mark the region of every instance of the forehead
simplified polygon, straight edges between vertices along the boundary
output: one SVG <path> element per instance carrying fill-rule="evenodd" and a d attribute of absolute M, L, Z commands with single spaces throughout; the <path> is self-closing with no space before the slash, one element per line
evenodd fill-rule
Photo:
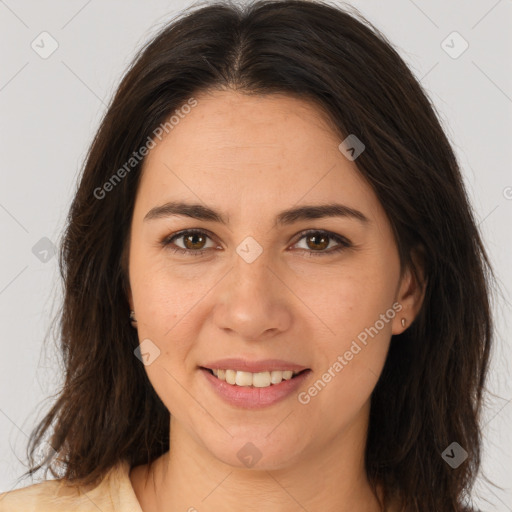
<path fill-rule="evenodd" d="M 195 96 L 198 104 L 176 124 L 149 153 L 145 160 L 137 200 L 147 209 L 173 199 L 201 201 L 222 211 L 254 214 L 254 209 L 275 205 L 276 209 L 302 203 L 346 202 L 369 211 L 379 207 L 370 187 L 361 177 L 354 162 L 350 161 L 337 149 L 342 139 L 334 130 L 324 112 L 314 104 L 304 100 L 284 95 L 255 96 L 232 91 L 214 91 Z"/>

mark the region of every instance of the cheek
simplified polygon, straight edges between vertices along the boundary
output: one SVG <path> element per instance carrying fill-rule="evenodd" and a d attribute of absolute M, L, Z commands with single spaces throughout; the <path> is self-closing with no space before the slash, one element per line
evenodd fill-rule
<path fill-rule="evenodd" d="M 137 309 L 137 316 L 142 318 L 154 333 L 158 333 L 158 337 L 163 337 L 171 329 L 176 330 L 181 324 L 182 320 L 186 322 L 188 316 L 193 316 L 196 310 L 194 306 L 199 300 L 207 295 L 215 283 L 212 274 L 206 274 L 202 272 L 200 276 L 194 276 L 198 273 L 190 266 L 170 265 L 165 258 L 147 258 L 134 263 L 134 284 L 132 288 L 135 305 Z"/>
<path fill-rule="evenodd" d="M 312 411 L 318 411 L 306 414 L 306 422 L 310 423 L 310 428 L 320 421 L 323 429 L 327 429 L 333 436 L 346 426 L 350 424 L 358 417 L 362 407 L 367 404 L 376 385 L 386 359 L 390 337 L 388 333 L 383 330 L 373 337 L 369 335 L 367 340 L 364 344 L 356 338 L 338 339 L 337 343 L 330 344 L 323 364 L 319 364 L 316 370 L 315 379 L 303 390 L 299 401 Z"/>
<path fill-rule="evenodd" d="M 190 377 L 192 370 L 188 359 L 196 338 L 199 323 L 196 315 L 198 310 L 193 307 L 199 299 L 193 285 L 176 278 L 160 268 L 156 266 L 146 268 L 134 293 L 135 305 L 137 309 L 139 342 L 143 343 L 149 339 L 157 347 L 158 356 L 152 364 L 144 367 L 153 388 L 171 414 L 183 415 L 191 396 L 185 391 L 191 387 Z"/>
<path fill-rule="evenodd" d="M 311 299 L 315 307 L 315 311 L 330 330 L 318 340 L 321 344 L 317 377 L 320 381 L 310 390 L 314 394 L 322 395 L 318 403 L 324 401 L 326 407 L 336 404 L 357 410 L 369 397 L 378 379 L 386 359 L 392 332 L 392 322 L 397 313 L 393 307 L 394 295 L 398 271 L 391 266 L 387 270 L 376 261 L 368 262 L 364 265 L 351 266 L 350 272 L 340 272 L 326 281 L 327 285 Z"/>
<path fill-rule="evenodd" d="M 149 377 L 157 391 L 169 384 L 164 382 L 170 378 L 163 370 L 165 368 L 178 378 L 182 380 L 185 374 L 183 362 L 189 349 L 190 341 L 193 337 L 193 325 L 190 321 L 191 315 L 187 313 L 197 299 L 189 288 L 180 286 L 161 265 L 143 264 L 133 270 L 135 279 L 132 288 L 134 304 L 138 323 L 137 329 L 142 351 L 142 344 L 148 340 L 157 347 L 155 351 L 158 355 L 153 364 L 145 367 Z"/>
<path fill-rule="evenodd" d="M 348 269 L 329 276 L 324 275 L 322 280 L 317 281 L 315 285 L 298 292 L 309 298 L 307 302 L 313 311 L 329 330 L 328 337 L 333 339 L 337 350 L 341 350 L 366 329 L 372 327 L 378 321 L 378 330 L 391 335 L 391 315 L 395 311 L 389 311 L 392 307 L 396 285 L 395 277 L 391 271 L 386 272 L 377 266 L 353 266 Z M 383 325 L 379 320 L 382 315 L 386 317 Z"/>

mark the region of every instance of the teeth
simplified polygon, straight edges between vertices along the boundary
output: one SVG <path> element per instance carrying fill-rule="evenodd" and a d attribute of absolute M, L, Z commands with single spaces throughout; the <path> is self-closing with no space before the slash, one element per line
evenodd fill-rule
<path fill-rule="evenodd" d="M 212 369 L 213 374 L 218 378 L 225 381 L 229 384 L 244 387 L 249 387 L 251 386 L 263 388 L 278 384 L 284 380 L 288 380 L 300 372 L 287 371 L 270 371 L 255 373 L 225 369 L 218 369 L 220 370 Z"/>

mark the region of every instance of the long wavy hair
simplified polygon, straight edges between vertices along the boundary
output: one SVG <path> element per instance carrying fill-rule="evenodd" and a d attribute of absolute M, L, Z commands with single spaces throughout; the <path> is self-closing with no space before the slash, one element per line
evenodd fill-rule
<path fill-rule="evenodd" d="M 357 160 L 357 168 L 381 202 L 393 229 L 402 266 L 416 270 L 413 251 L 421 251 L 426 287 L 424 302 L 416 320 L 403 334 L 392 336 L 385 366 L 371 397 L 370 423 L 365 454 L 366 472 L 372 488 L 383 487 L 382 510 L 386 510 L 392 496 L 398 496 L 404 511 L 463 511 L 478 472 L 481 458 L 481 431 L 479 425 L 493 333 L 491 313 L 491 284 L 495 278 L 481 239 L 456 158 L 436 112 L 424 90 L 387 39 L 357 11 L 320 1 L 298 0 L 262 0 L 241 6 L 226 1 L 189 8 L 163 27 L 155 37 L 140 50 L 119 85 L 91 145 L 68 216 L 58 257 L 65 293 L 59 317 L 59 343 L 66 375 L 53 406 L 32 432 L 27 448 L 30 475 L 43 467 L 74 485 L 96 483 L 116 464 L 125 458 L 133 466 L 152 462 L 169 449 L 170 414 L 153 389 L 141 362 L 133 355 L 138 343 L 137 332 L 130 326 L 127 293 L 127 253 L 130 225 L 143 159 L 127 170 L 126 163 L 183 104 L 202 91 L 235 89 L 248 94 L 283 93 L 310 101 L 327 114 L 341 140 L 353 132 L 367 147 Z M 454 470 L 440 455 L 454 441 L 468 452 L 467 460 Z M 124 164 L 126 171 L 103 198 L 98 192 Z M 47 437 L 52 448 L 37 464 L 33 455 Z"/>

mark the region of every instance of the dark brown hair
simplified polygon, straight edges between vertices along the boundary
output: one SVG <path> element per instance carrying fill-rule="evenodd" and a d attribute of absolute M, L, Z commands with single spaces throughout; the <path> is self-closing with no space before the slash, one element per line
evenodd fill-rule
<path fill-rule="evenodd" d="M 454 153 L 429 100 L 416 79 L 387 39 L 360 15 L 316 0 L 259 1 L 241 6 L 223 2 L 192 8 L 167 25 L 139 52 L 113 98 L 91 146 L 69 214 L 59 259 L 65 294 L 60 324 L 60 340 L 66 379 L 54 405 L 32 433 L 29 445 L 30 475 L 42 467 L 77 484 L 95 483 L 122 458 L 133 466 L 151 462 L 169 449 L 169 413 L 151 386 L 143 366 L 133 353 L 138 344 L 137 332 L 130 326 L 126 266 L 129 228 L 142 164 L 138 163 L 101 199 L 96 192 L 152 137 L 155 129 L 192 97 L 203 91 L 232 88 L 248 94 L 289 94 L 312 102 L 328 116 L 341 139 L 354 133 L 367 147 L 357 160 L 357 168 L 375 192 L 387 214 L 396 238 L 402 267 L 416 269 L 412 254 L 421 254 L 426 286 L 425 301 L 415 321 L 403 334 L 393 336 L 385 366 L 371 397 L 370 423 L 366 451 L 366 473 L 374 489 L 381 484 L 385 490 L 383 511 L 392 493 L 398 495 L 405 511 L 457 511 L 468 497 L 480 466 L 481 438 L 479 422 L 493 331 L 490 302 L 492 270 L 482 243 Z M 468 459 L 455 470 L 440 455 L 454 441 L 468 451 Z M 50 454 L 41 464 L 34 464 L 33 453 L 49 431 L 59 462 Z"/>

